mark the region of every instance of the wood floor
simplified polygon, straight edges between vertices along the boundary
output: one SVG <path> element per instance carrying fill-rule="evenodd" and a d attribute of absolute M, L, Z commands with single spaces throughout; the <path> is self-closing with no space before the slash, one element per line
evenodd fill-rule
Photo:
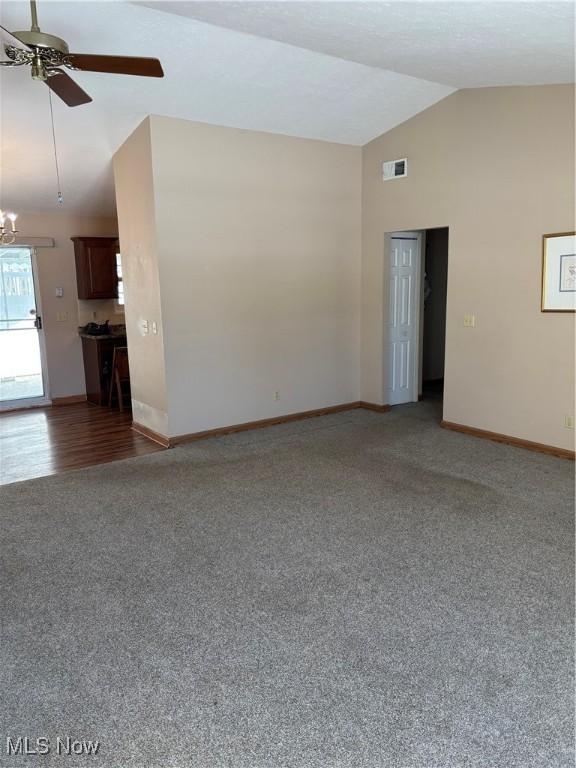
<path fill-rule="evenodd" d="M 84 403 L 71 405 L 25 410 L 0 414 L 0 485 L 136 456 L 165 449 L 131 429 L 132 414 L 128 411 L 122 414 L 115 410 Z"/>

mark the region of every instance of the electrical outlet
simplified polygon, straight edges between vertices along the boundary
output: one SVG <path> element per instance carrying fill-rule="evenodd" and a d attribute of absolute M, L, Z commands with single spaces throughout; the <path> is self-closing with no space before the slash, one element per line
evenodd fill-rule
<path fill-rule="evenodd" d="M 280 393 L 279 391 L 275 391 L 274 394 L 274 399 L 275 401 L 279 401 L 280 399 Z"/>
<path fill-rule="evenodd" d="M 574 429 L 574 417 L 570 415 L 566 415 L 565 418 L 564 422 L 564 426 L 569 429 Z"/>
<path fill-rule="evenodd" d="M 464 326 L 467 327 L 475 327 L 475 315 L 471 314 L 465 314 L 464 317 Z"/>
<path fill-rule="evenodd" d="M 159 334 L 158 333 L 158 328 L 157 323 L 156 321 L 152 321 L 152 333 L 155 335 Z"/>
<path fill-rule="evenodd" d="M 66 312 L 60 312 L 56 313 L 56 321 L 59 322 L 66 322 L 68 319 L 68 313 Z"/>

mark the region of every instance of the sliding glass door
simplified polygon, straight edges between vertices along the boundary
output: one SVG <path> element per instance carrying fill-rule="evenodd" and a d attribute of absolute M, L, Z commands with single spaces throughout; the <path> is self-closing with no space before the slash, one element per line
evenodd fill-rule
<path fill-rule="evenodd" d="M 16 247 L 0 247 L 0 408 L 24 406 L 46 401 L 45 381 L 43 359 L 42 321 L 38 311 L 35 286 L 33 254 L 30 248 Z"/>

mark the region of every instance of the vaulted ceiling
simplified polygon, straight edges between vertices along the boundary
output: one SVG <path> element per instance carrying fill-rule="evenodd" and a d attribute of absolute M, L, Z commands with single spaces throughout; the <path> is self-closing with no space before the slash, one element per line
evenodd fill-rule
<path fill-rule="evenodd" d="M 158 56 L 167 75 L 161 80 L 77 72 L 72 75 L 95 101 L 72 109 L 55 99 L 54 109 L 65 210 L 90 214 L 115 213 L 110 157 L 145 115 L 153 113 L 251 129 L 361 145 L 462 87 L 572 82 L 574 77 L 574 8 L 571 2 L 452 1 L 386 2 L 259 2 L 40 2 L 38 8 L 42 30 L 65 38 L 74 52 Z M 1 204 L 24 212 L 57 209 L 54 167 L 47 87 L 31 80 L 29 70 L 22 68 L 0 70 L 2 146 Z M 1 24 L 12 31 L 29 28 L 29 4 L 11 1 L 2 3 Z"/>
<path fill-rule="evenodd" d="M 167 0 L 162 2 L 142 2 L 149 7 L 289 44 L 349 61 L 459 88 L 572 82 L 574 77 L 574 8 L 571 2 L 500 0 L 412 0 L 331 2 L 326 0 L 292 2 L 259 0 L 176 2 Z"/>

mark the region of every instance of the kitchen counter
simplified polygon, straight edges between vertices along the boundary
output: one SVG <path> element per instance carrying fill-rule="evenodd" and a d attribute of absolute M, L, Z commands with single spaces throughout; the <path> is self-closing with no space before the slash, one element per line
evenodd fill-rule
<path fill-rule="evenodd" d="M 126 341 L 126 333 L 115 333 L 102 335 L 98 335 L 86 333 L 81 331 L 79 332 L 79 336 L 84 339 L 97 340 L 95 341 L 104 340 L 121 340 Z"/>
<path fill-rule="evenodd" d="M 126 342 L 126 328 L 124 324 L 111 324 L 106 329 L 108 332 L 104 334 L 99 334 L 91 333 L 87 330 L 88 326 L 82 326 L 78 327 L 79 336 L 83 339 L 98 340 L 118 340 Z M 100 327 L 104 328 L 104 323 Z"/>

